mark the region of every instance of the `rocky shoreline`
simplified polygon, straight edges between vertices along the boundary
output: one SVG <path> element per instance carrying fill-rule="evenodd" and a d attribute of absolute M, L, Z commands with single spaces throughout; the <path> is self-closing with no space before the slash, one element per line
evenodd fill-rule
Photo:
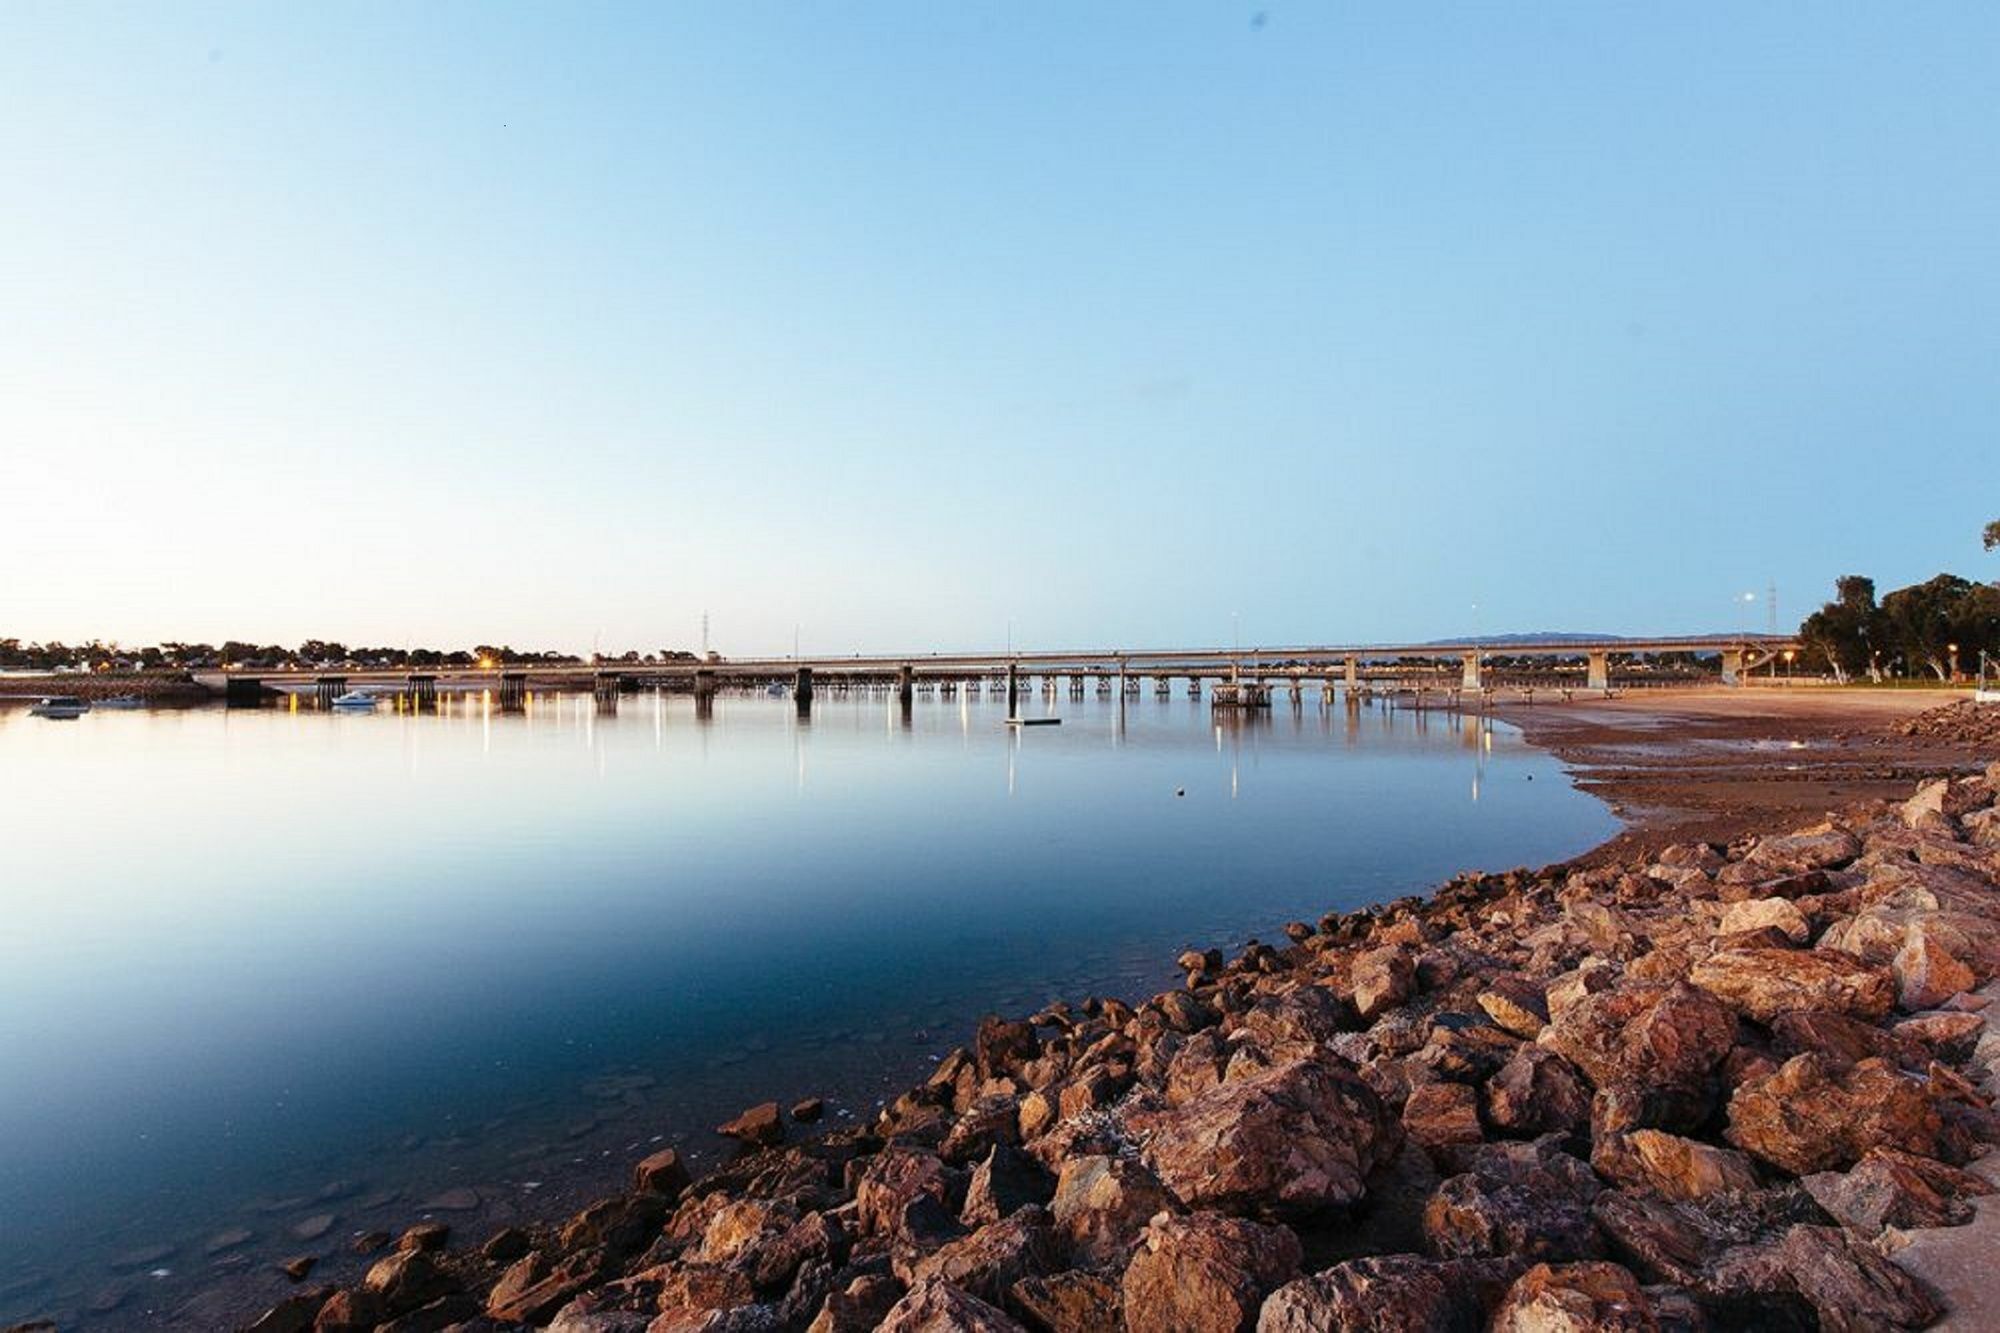
<path fill-rule="evenodd" d="M 1197 1329 L 1917 1328 L 1943 1314 L 1952 1296 L 1918 1276 L 1931 1230 L 1966 1223 L 2000 1171 L 1989 1079 L 2000 1054 L 1982 990 L 2000 969 L 2000 765 L 1985 774 L 1927 782 L 1901 802 L 1872 801 L 1792 832 L 1663 847 L 1631 862 L 1460 877 L 1431 896 L 1289 925 L 1285 944 L 1184 955 L 1187 984 L 1135 1006 L 1099 999 L 981 1023 L 976 1038 L 865 1126 L 816 1132 L 816 1107 L 761 1105 L 720 1129 L 742 1145 L 737 1159 L 695 1180 L 673 1149 L 638 1162 L 629 1189 L 556 1224 L 455 1239 L 436 1222 L 369 1239 L 383 1256 L 350 1288 L 306 1286 L 247 1326 L 256 1330 L 640 1330 Z"/>

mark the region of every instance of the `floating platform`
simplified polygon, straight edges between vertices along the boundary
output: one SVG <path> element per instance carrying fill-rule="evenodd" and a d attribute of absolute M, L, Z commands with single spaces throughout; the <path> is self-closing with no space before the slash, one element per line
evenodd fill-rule
<path fill-rule="evenodd" d="M 1057 726 L 1061 725 L 1062 719 L 1055 717 L 1031 718 L 1012 717 L 1005 719 L 1005 725 L 1012 727 Z"/>

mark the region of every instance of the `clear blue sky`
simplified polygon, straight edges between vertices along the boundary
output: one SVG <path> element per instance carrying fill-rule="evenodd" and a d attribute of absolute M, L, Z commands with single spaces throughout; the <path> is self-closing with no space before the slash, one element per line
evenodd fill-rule
<path fill-rule="evenodd" d="M 691 644 L 705 608 L 722 649 L 842 651 L 999 643 L 1160 643 L 1304 641 L 1527 630 L 1687 631 L 1756 622 L 1773 579 L 1789 624 L 1847 571 L 1896 585 L 1948 568 L 1993 577 L 1977 533 L 2000 509 L 1991 474 L 2000 383 L 2000 6 L 1268 4 L 1247 4 L 107 5 L 11 2 L 0 28 L 0 635 L 454 641 L 613 648 Z"/>

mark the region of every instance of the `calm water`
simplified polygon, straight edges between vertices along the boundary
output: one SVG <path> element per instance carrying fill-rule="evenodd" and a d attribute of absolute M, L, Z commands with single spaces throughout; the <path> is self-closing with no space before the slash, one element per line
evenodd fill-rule
<path fill-rule="evenodd" d="M 62 723 L 1 710 L 0 969 L 0 1317 L 108 1306 L 102 1324 L 138 1323 L 229 1274 L 267 1285 L 272 1258 L 315 1251 L 338 1278 L 354 1231 L 403 1225 L 469 1187 L 478 1206 L 452 1216 L 468 1234 L 593 1193 L 658 1141 L 714 1151 L 710 1126 L 755 1099 L 827 1094 L 837 1113 L 864 1115 L 990 1011 L 1023 1012 L 1051 997 L 1143 993 L 1169 981 L 1179 947 L 1275 937 L 1282 921 L 1415 891 L 1465 867 L 1548 862 L 1609 836 L 1615 821 L 1510 728 L 1441 715 L 1281 703 L 1265 721 L 1217 727 L 1205 700 L 1060 700 L 1065 726 L 1009 733 L 997 701 L 920 700 L 906 723 L 889 699 L 823 695 L 809 725 L 784 700 L 725 696 L 702 722 L 686 697 L 626 697 L 613 717 L 578 696 L 537 700 L 526 716 L 490 714 L 474 699 L 449 700 L 444 715 L 338 715 L 280 709 L 105 712 Z M 235 1227 L 254 1237 L 211 1256 L 205 1243 Z"/>

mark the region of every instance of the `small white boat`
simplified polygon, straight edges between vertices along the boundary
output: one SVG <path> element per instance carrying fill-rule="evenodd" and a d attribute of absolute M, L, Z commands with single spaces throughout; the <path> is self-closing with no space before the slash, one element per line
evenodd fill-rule
<path fill-rule="evenodd" d="M 349 691 L 334 698 L 329 704 L 332 709 L 343 711 L 372 711 L 377 705 L 376 696 L 360 691 Z"/>
<path fill-rule="evenodd" d="M 80 717 L 89 711 L 91 706 L 88 701 L 76 696 L 48 696 L 40 699 L 30 707 L 30 713 L 37 716 L 60 719 L 71 719 Z"/>
<path fill-rule="evenodd" d="M 1063 720 L 1058 717 L 1021 717 L 1017 716 L 1005 719 L 1005 725 L 1015 727 L 1060 726 Z"/>
<path fill-rule="evenodd" d="M 145 701 L 138 696 L 128 695 L 109 696 L 95 702 L 94 707 L 101 710 L 136 710 L 145 707 Z"/>

